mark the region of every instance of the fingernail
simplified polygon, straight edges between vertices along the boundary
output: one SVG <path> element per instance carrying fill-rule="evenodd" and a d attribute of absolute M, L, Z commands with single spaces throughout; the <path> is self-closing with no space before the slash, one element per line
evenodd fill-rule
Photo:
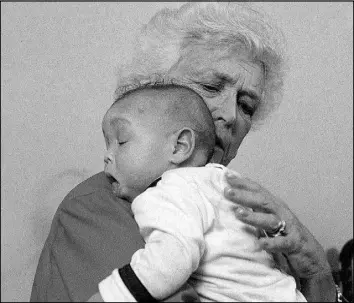
<path fill-rule="evenodd" d="M 239 208 L 236 209 L 236 213 L 240 215 L 245 215 L 245 209 L 239 207 Z"/>
<path fill-rule="evenodd" d="M 235 194 L 234 190 L 230 189 L 229 188 L 228 192 L 227 192 L 230 197 L 234 197 L 235 195 Z"/>

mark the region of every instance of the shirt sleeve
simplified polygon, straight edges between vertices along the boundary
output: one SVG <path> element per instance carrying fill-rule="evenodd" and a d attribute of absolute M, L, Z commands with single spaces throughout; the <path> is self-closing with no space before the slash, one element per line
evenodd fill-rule
<path fill-rule="evenodd" d="M 166 298 L 180 288 L 197 268 L 205 250 L 204 234 L 211 224 L 214 210 L 204 196 L 202 196 L 196 184 L 187 180 L 175 173 L 170 173 L 164 175 L 156 187 L 149 189 L 135 199 L 132 205 L 132 209 L 141 234 L 146 242 L 145 248 L 137 251 L 133 256 L 130 264 L 136 275 L 152 296 L 157 299 Z"/>

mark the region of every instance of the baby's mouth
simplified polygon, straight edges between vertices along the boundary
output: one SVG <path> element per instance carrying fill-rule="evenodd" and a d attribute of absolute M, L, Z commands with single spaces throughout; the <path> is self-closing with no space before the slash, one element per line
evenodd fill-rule
<path fill-rule="evenodd" d="M 119 187 L 119 183 L 117 182 L 113 182 L 112 184 L 112 188 L 114 195 L 115 195 L 119 197 L 119 192 L 120 194 Z"/>
<path fill-rule="evenodd" d="M 109 181 L 112 186 L 112 188 L 114 195 L 119 196 L 119 183 L 116 178 L 109 173 L 106 172 L 106 175 Z"/>
<path fill-rule="evenodd" d="M 112 185 L 114 184 L 118 184 L 119 186 L 119 183 L 116 178 L 109 173 L 106 173 L 106 175 L 109 181 Z"/>

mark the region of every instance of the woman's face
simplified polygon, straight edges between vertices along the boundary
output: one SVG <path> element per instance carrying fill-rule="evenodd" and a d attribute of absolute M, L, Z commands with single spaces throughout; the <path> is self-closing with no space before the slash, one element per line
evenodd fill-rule
<path fill-rule="evenodd" d="M 264 73 L 260 64 L 255 63 L 248 59 L 247 55 L 241 53 L 236 55 L 220 51 L 211 51 L 206 49 L 201 46 L 194 46 L 186 50 L 186 54 L 183 57 L 170 71 L 170 76 L 183 80 L 186 84 L 201 94 L 208 106 L 213 116 L 216 128 L 217 140 L 213 161 L 225 165 L 229 164 L 231 160 L 235 157 L 238 149 L 242 141 L 249 131 L 252 123 L 252 117 L 261 102 L 262 93 L 264 88 Z"/>

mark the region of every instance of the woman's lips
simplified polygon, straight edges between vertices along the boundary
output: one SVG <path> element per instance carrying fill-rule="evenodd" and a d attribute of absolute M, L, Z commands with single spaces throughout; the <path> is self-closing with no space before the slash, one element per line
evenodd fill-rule
<path fill-rule="evenodd" d="M 215 162 L 222 164 L 226 166 L 232 159 L 234 155 L 231 152 L 233 151 L 229 149 L 232 147 L 233 138 L 232 129 L 231 127 L 227 127 L 224 122 L 220 120 L 215 122 L 216 129 L 215 151 L 215 156 L 212 158 L 215 159 Z M 229 158 L 232 157 L 231 159 Z"/>

